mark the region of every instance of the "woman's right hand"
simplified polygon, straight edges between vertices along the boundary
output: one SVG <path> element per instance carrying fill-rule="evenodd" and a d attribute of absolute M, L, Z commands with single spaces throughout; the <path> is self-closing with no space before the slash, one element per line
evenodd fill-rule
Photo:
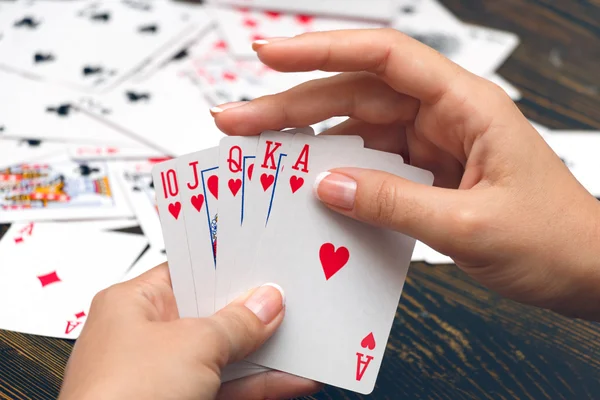
<path fill-rule="evenodd" d="M 308 82 L 283 93 L 263 97 L 247 103 L 224 104 L 212 111 L 220 130 L 232 135 L 254 135 L 264 130 L 307 125 L 335 116 L 348 115 L 350 120 L 331 129 L 327 134 L 359 134 L 368 147 L 399 153 L 412 165 L 434 172 L 436 187 L 423 186 L 383 172 L 351 168 L 336 168 L 318 187 L 318 197 L 333 210 L 362 221 L 403 232 L 452 257 L 460 268 L 488 287 L 515 300 L 552 309 L 573 316 L 600 319 L 600 262 L 599 207 L 596 200 L 581 186 L 503 91 L 493 84 L 462 69 L 433 50 L 392 29 L 311 33 L 291 38 L 280 38 L 254 43 L 259 58 L 270 67 L 283 72 L 319 70 L 344 72 L 334 77 Z"/>

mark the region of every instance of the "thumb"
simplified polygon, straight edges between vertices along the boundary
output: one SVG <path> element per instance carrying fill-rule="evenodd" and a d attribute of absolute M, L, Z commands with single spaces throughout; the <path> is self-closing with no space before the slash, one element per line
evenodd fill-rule
<path fill-rule="evenodd" d="M 285 300 L 283 290 L 278 285 L 268 283 L 238 298 L 209 318 L 220 336 L 218 343 L 223 343 L 223 348 L 219 352 L 224 356 L 226 364 L 232 363 L 241 360 L 259 348 L 276 330 L 283 321 Z"/>
<path fill-rule="evenodd" d="M 469 225 L 465 219 L 466 226 L 461 224 L 461 218 L 470 218 L 465 205 L 470 203 L 467 191 L 438 188 L 416 183 L 395 175 L 381 171 L 357 168 L 337 168 L 319 175 L 315 182 L 315 193 L 320 200 L 333 210 L 353 218 L 373 225 L 398 231 L 426 243 L 442 252 L 450 250 L 450 241 L 461 238 L 456 236 L 466 231 L 465 227 Z"/>

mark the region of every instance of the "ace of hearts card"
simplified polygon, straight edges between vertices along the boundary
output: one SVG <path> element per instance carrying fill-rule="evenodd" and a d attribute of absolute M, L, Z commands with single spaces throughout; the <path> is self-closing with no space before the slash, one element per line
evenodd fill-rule
<path fill-rule="evenodd" d="M 280 328 L 265 346 L 249 357 L 249 361 L 268 367 L 362 393 L 370 393 L 374 387 L 415 243 L 414 239 L 393 231 L 369 226 L 331 211 L 314 196 L 312 184 L 319 174 L 335 167 L 358 167 L 382 170 L 421 184 L 431 185 L 433 181 L 432 173 L 403 164 L 401 157 L 397 155 L 362 149 L 343 151 L 333 142 L 324 141 L 318 137 L 296 135 L 289 149 L 274 202 L 275 206 L 267 229 L 275 231 L 274 240 L 262 240 L 257 253 L 252 280 L 256 282 L 275 282 L 284 288 L 286 295 L 286 318 Z M 299 185 L 300 179 L 310 184 Z"/>

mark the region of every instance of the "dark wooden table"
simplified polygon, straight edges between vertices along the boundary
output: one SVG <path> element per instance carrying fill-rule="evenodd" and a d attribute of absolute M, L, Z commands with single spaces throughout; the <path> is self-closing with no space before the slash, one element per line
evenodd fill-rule
<path fill-rule="evenodd" d="M 376 389 L 370 399 L 600 399 L 600 328 L 598 324 L 564 318 L 550 312 L 521 305 L 501 298 L 477 284 L 453 266 L 430 266 L 415 262 L 411 268 L 398 311 Z M 466 21 L 515 32 L 522 37 L 522 45 L 499 72 L 523 91 L 524 99 L 518 103 L 527 117 L 556 129 L 600 129 L 600 0 L 444 0 L 445 4 Z M 53 398 L 57 396 L 64 367 L 72 347 L 72 342 L 0 331 L 0 398 Z M 311 399 L 360 399 L 364 396 L 329 387 Z"/>

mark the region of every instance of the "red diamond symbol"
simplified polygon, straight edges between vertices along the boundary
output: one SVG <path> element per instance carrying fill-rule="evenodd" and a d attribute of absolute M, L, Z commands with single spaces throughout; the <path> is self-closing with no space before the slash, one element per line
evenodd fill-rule
<path fill-rule="evenodd" d="M 80 312 L 75 314 L 75 317 L 78 319 L 85 317 L 86 315 L 84 311 L 82 311 Z"/>
<path fill-rule="evenodd" d="M 258 24 L 259 23 L 255 20 L 250 18 L 247 18 L 243 20 L 243 25 L 249 28 L 253 28 L 257 26 Z"/>
<path fill-rule="evenodd" d="M 224 72 L 223 74 L 223 78 L 226 80 L 231 81 L 235 81 L 237 77 L 236 75 L 230 72 Z"/>
<path fill-rule="evenodd" d="M 36 276 L 40 281 L 42 285 L 42 287 L 46 287 L 48 285 L 55 283 L 62 281 L 61 280 L 58 276 L 56 271 L 55 271 L 45 275 Z"/>
<path fill-rule="evenodd" d="M 216 42 L 214 46 L 217 49 L 226 49 L 227 47 L 226 41 L 220 40 Z"/>
<path fill-rule="evenodd" d="M 23 238 L 21 237 L 16 237 L 18 238 L 14 238 L 15 243 L 18 244 L 23 242 Z"/>

